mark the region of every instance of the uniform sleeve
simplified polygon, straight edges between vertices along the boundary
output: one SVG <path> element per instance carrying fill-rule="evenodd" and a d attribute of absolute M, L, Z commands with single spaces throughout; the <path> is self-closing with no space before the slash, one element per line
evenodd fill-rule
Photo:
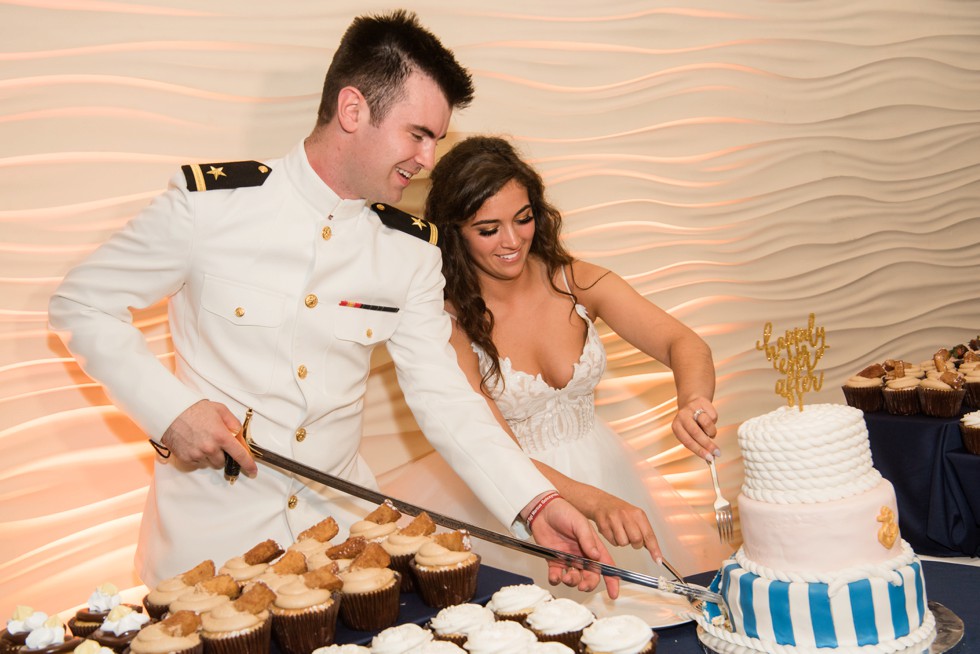
<path fill-rule="evenodd" d="M 167 191 L 65 276 L 49 302 L 49 326 L 64 342 L 85 373 L 102 384 L 112 401 L 136 421 L 149 436 L 157 439 L 183 410 L 203 398 L 180 382 L 149 349 L 142 333 L 134 324 L 130 308 L 143 309 L 177 292 L 184 283 L 193 245 L 194 222 L 182 175 L 173 178 Z"/>
<path fill-rule="evenodd" d="M 516 535 L 527 537 L 527 531 L 518 520 L 518 514 L 533 498 L 553 487 L 518 446 L 500 427 L 483 398 L 474 392 L 456 362 L 455 355 L 449 343 L 451 325 L 449 316 L 444 311 L 440 252 L 437 248 L 424 245 L 423 264 L 416 272 L 398 328 L 389 341 L 388 346 L 406 401 L 427 438 L 449 464 L 502 524 L 510 525 Z"/>

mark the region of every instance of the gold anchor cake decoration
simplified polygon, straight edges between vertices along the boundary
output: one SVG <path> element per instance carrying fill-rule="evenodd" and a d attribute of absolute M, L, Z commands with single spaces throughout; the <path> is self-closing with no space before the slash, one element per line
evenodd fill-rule
<path fill-rule="evenodd" d="M 899 527 L 896 521 L 895 513 L 888 506 L 882 506 L 879 514 L 875 520 L 883 524 L 879 529 L 877 534 L 878 540 L 886 549 L 891 549 L 898 538 L 899 534 Z"/>
<path fill-rule="evenodd" d="M 826 349 L 830 347 L 826 342 L 826 331 L 824 327 L 815 325 L 815 314 L 811 313 L 806 327 L 794 327 L 772 341 L 773 331 L 772 322 L 767 322 L 764 327 L 762 340 L 756 342 L 756 349 L 765 352 L 766 358 L 782 376 L 776 383 L 775 390 L 776 394 L 786 399 L 789 406 L 797 405 L 802 412 L 805 393 L 812 391 L 819 391 L 822 387 L 824 375 L 823 371 L 817 372 L 816 368 Z"/>

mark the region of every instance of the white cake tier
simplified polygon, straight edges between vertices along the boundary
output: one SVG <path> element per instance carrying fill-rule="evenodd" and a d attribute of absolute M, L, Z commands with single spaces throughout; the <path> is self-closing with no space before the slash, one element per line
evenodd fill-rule
<path fill-rule="evenodd" d="M 877 485 L 865 492 L 845 499 L 813 504 L 774 504 L 755 500 L 740 494 L 737 501 L 742 531 L 744 557 L 762 569 L 770 569 L 789 575 L 802 573 L 821 574 L 864 565 L 877 565 L 898 556 L 900 549 L 897 527 L 898 513 L 894 488 L 890 482 L 882 478 Z M 879 532 L 888 530 L 886 523 L 879 521 L 884 507 L 890 512 L 895 537 L 889 548 L 879 540 Z"/>

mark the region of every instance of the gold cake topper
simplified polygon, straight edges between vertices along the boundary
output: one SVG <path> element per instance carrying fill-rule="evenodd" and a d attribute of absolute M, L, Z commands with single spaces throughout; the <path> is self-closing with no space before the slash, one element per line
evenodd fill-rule
<path fill-rule="evenodd" d="M 815 325 L 815 314 L 810 313 L 807 327 L 787 330 L 784 335 L 777 338 L 775 344 L 771 342 L 773 330 L 771 321 L 765 324 L 762 341 L 757 341 L 756 349 L 765 352 L 766 358 L 783 377 L 777 380 L 775 387 L 776 394 L 786 399 L 789 406 L 796 404 L 802 411 L 804 395 L 808 392 L 821 390 L 823 379 L 823 371 L 816 373 L 815 369 L 827 348 L 825 327 Z"/>

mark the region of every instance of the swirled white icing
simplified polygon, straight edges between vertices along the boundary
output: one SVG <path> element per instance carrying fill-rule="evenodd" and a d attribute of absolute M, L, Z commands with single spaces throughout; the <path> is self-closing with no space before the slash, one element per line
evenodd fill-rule
<path fill-rule="evenodd" d="M 503 587 L 494 593 L 486 606 L 496 613 L 508 614 L 528 612 L 545 602 L 550 601 L 553 597 L 549 591 L 539 586 L 532 584 L 518 584 Z"/>
<path fill-rule="evenodd" d="M 467 634 L 479 627 L 491 624 L 495 621 L 494 613 L 487 607 L 472 603 L 464 603 L 443 608 L 431 619 L 429 627 L 436 633 L 442 636 L 452 634 Z"/>
<path fill-rule="evenodd" d="M 106 617 L 101 626 L 102 631 L 120 635 L 127 632 L 134 631 L 139 629 L 150 621 L 150 617 L 142 612 L 136 611 L 125 605 L 119 605 L 112 609 Z"/>
<path fill-rule="evenodd" d="M 805 406 L 802 411 L 796 407 L 784 406 L 770 413 L 747 420 L 738 428 L 738 441 L 743 457 L 746 476 L 741 491 L 750 499 L 779 504 L 814 503 L 843 499 L 867 491 L 881 481 L 881 475 L 873 466 L 866 428 L 861 411 L 845 405 L 821 404 Z"/>
<path fill-rule="evenodd" d="M 961 419 L 961 423 L 965 426 L 975 428 L 980 427 L 980 411 L 974 411 L 964 415 Z"/>
<path fill-rule="evenodd" d="M 590 626 L 584 629 L 581 642 L 595 652 L 606 652 L 618 654 L 636 654 L 644 650 L 649 644 L 652 638 L 652 631 L 647 623 L 635 615 L 624 614 L 595 620 Z"/>
<path fill-rule="evenodd" d="M 551 635 L 582 630 L 593 622 L 595 617 L 590 611 L 577 601 L 565 598 L 557 598 L 539 605 L 527 619 L 527 626 L 539 634 Z"/>
<path fill-rule="evenodd" d="M 400 625 L 387 628 L 374 636 L 371 642 L 371 654 L 403 654 L 412 651 L 433 639 L 433 633 L 413 623 L 405 623 Z"/>

